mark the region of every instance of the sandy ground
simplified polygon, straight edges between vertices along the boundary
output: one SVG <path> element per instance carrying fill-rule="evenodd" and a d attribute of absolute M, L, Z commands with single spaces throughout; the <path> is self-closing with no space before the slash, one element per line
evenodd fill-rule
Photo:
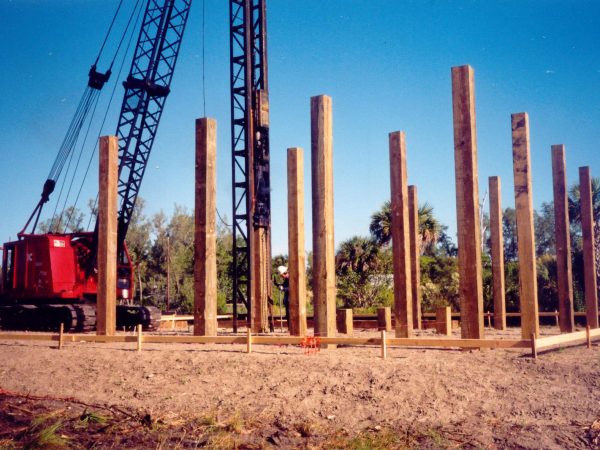
<path fill-rule="evenodd" d="M 395 430 L 408 433 L 412 430 L 436 434 L 435 446 L 451 448 L 452 438 L 460 447 L 466 445 L 482 448 L 590 448 L 598 444 L 594 440 L 600 417 L 600 347 L 572 347 L 544 354 L 534 361 L 525 350 L 460 351 L 456 350 L 389 348 L 387 360 L 382 360 L 375 347 L 343 347 L 308 355 L 297 346 L 254 346 L 253 354 L 247 355 L 243 345 L 146 345 L 141 353 L 135 352 L 135 344 L 68 343 L 60 352 L 53 342 L 0 342 L 0 387 L 7 391 L 54 397 L 71 397 L 93 404 L 116 405 L 131 411 L 141 411 L 155 417 L 185 418 L 211 415 L 217 419 L 236 416 L 247 422 L 247 428 L 269 424 L 270 430 L 261 434 L 265 446 L 303 447 L 306 433 L 297 431 L 312 427 L 323 435 L 337 430 L 349 434 L 367 430 Z M 503 335 L 517 338 L 518 330 Z M 543 334 L 553 333 L 549 327 Z"/>

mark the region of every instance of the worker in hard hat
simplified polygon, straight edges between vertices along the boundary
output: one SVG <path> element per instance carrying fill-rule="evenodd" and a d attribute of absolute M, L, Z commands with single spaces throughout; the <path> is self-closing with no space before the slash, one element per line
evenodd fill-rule
<path fill-rule="evenodd" d="M 289 300 L 289 277 L 288 268 L 282 265 L 277 267 L 277 270 L 282 280 L 282 283 L 275 283 L 278 288 L 283 294 L 283 301 L 285 308 L 285 314 L 286 322 L 288 325 L 288 330 L 290 325 Z"/>

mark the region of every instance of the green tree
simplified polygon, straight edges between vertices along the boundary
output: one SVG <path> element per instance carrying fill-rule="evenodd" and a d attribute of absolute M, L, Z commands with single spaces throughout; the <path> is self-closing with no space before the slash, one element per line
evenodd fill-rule
<path fill-rule="evenodd" d="M 419 227 L 419 231 L 421 238 L 421 254 L 427 254 L 432 252 L 443 231 L 443 227 L 435 217 L 433 213 L 433 207 L 427 203 L 423 203 L 418 207 Z M 370 229 L 371 234 L 378 245 L 383 246 L 389 245 L 392 239 L 391 230 L 391 202 L 387 200 L 382 207 L 371 216 Z"/>
<path fill-rule="evenodd" d="M 516 220 L 516 211 L 512 208 L 505 208 L 503 212 L 502 220 L 504 247 L 504 255 L 505 261 L 516 261 L 518 258 L 517 235 Z"/>
<path fill-rule="evenodd" d="M 48 233 L 59 233 L 57 234 L 80 232 L 84 231 L 84 226 L 85 214 L 78 208 L 74 206 L 70 206 L 65 208 L 63 212 L 45 221 L 38 224 L 38 231 L 43 234 Z"/>
<path fill-rule="evenodd" d="M 535 232 L 536 254 L 539 257 L 548 254 L 555 254 L 555 231 L 554 208 L 553 202 L 543 202 L 539 211 L 538 210 L 534 211 L 534 228 Z"/>
<path fill-rule="evenodd" d="M 380 258 L 381 254 L 380 247 L 374 239 L 365 237 L 355 236 L 340 244 L 336 257 L 336 268 L 338 296 L 346 307 L 355 307 L 366 308 L 380 304 L 383 300 L 385 288 L 390 286 L 389 267 L 386 267 L 385 259 Z"/>

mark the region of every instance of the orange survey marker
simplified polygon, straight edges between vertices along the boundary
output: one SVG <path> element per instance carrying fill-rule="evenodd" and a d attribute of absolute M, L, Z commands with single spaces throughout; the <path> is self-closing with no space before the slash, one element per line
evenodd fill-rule
<path fill-rule="evenodd" d="M 320 350 L 320 346 L 321 342 L 319 337 L 311 336 L 305 336 L 300 345 L 304 350 L 304 355 L 310 355 L 318 353 Z"/>

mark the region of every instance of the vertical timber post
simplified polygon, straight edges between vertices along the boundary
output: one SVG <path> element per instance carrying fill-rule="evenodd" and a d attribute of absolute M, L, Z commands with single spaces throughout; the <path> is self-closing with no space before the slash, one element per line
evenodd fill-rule
<path fill-rule="evenodd" d="M 494 328 L 500 330 L 506 330 L 505 286 L 503 237 L 502 214 L 501 189 L 501 181 L 499 176 L 491 176 L 489 180 L 490 204 L 490 231 L 493 284 L 494 320 Z"/>
<path fill-rule="evenodd" d="M 350 308 L 343 308 L 336 311 L 337 332 L 339 333 L 346 334 L 352 336 L 353 334 L 353 310 Z"/>
<path fill-rule="evenodd" d="M 448 305 L 443 307 L 438 307 L 436 310 L 436 329 L 437 333 L 442 334 L 449 337 L 452 333 L 452 322 L 451 309 Z"/>
<path fill-rule="evenodd" d="M 411 268 L 411 287 L 413 310 L 413 328 L 418 330 L 421 329 L 421 306 L 420 283 L 420 250 L 421 236 L 419 230 L 418 198 L 417 193 L 417 187 L 413 185 L 408 185 L 408 192 L 409 215 Z"/>
<path fill-rule="evenodd" d="M 568 205 L 565 150 L 564 145 L 552 145 L 551 150 L 553 181 L 555 232 L 557 267 L 558 300 L 559 308 L 559 327 L 561 332 L 574 332 L 574 314 L 570 234 L 570 227 L 568 211 Z"/>
<path fill-rule="evenodd" d="M 196 119 L 195 204 L 194 254 L 194 335 L 203 336 L 217 336 L 217 274 L 216 251 L 216 137 L 217 125 L 216 120 L 209 118 Z"/>
<path fill-rule="evenodd" d="M 472 68 L 468 65 L 452 68 L 452 86 L 454 133 L 457 222 L 460 310 L 461 316 L 461 338 L 480 339 L 484 337 L 482 272 L 481 253 L 481 235 L 479 210 L 477 147 L 474 82 L 474 73 Z"/>
<path fill-rule="evenodd" d="M 391 307 L 378 307 L 377 310 L 377 317 L 378 329 L 379 331 L 384 330 L 388 332 L 392 332 L 392 328 Z"/>
<path fill-rule="evenodd" d="M 116 296 L 117 254 L 117 194 L 118 172 L 118 140 L 116 136 L 101 136 L 99 143 L 99 189 L 98 212 L 98 239 L 97 262 L 98 266 L 97 299 L 97 335 L 114 335 L 116 330 Z"/>
<path fill-rule="evenodd" d="M 315 336 L 334 337 L 336 333 L 336 290 L 334 250 L 333 183 L 332 108 L 332 101 L 330 96 L 320 95 L 311 98 L 311 159 L 312 179 L 313 263 L 314 318 Z"/>
<path fill-rule="evenodd" d="M 511 115 L 515 204 L 516 213 L 519 267 L 519 282 L 522 338 L 527 339 L 532 336 L 539 337 L 539 331 L 535 247 L 531 171 L 529 121 L 527 113 L 517 113 Z"/>
<path fill-rule="evenodd" d="M 304 219 L 304 156 L 302 148 L 288 148 L 287 153 L 288 199 L 288 220 L 289 288 L 290 323 L 288 325 L 290 335 L 297 336 L 305 336 L 307 327 L 306 314 L 306 281 Z"/>
<path fill-rule="evenodd" d="M 396 337 L 405 338 L 411 337 L 413 333 L 413 306 L 411 284 L 411 260 L 409 222 L 406 153 L 405 133 L 401 131 L 389 133 L 390 172 L 391 188 L 391 215 L 394 282 L 394 299 L 395 331 Z"/>
<path fill-rule="evenodd" d="M 591 180 L 590 167 L 579 167 L 580 193 L 580 201 L 583 243 L 584 275 L 584 284 L 587 325 L 591 328 L 599 328 L 598 315 L 598 300 L 596 272 L 595 247 L 595 238 Z"/>

